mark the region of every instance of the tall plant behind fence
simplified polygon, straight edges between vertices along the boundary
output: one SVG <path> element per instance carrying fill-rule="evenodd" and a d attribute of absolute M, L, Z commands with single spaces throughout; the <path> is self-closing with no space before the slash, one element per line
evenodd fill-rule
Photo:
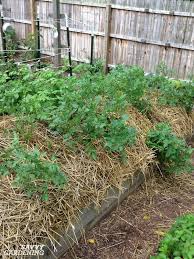
<path fill-rule="evenodd" d="M 94 49 L 94 58 L 99 59 L 103 59 L 107 56 L 109 65 L 122 64 L 142 66 L 146 72 L 154 72 L 158 64 L 163 61 L 170 69 L 173 69 L 173 75 L 182 78 L 187 78 L 194 73 L 194 1 L 160 0 L 117 0 L 107 1 L 103 0 L 89 1 L 90 0 L 75 1 L 61 0 L 61 4 L 60 8 L 61 14 L 61 36 L 62 48 L 67 46 L 66 28 L 67 16 L 70 29 L 72 55 L 74 60 L 88 62 L 90 56 L 91 34 L 95 34 Z M 2 0 L 4 9 L 4 16 L 8 18 L 12 18 L 11 22 L 15 28 L 19 39 L 27 37 L 31 30 L 31 21 L 30 0 Z M 53 26 L 53 14 L 52 1 L 48 0 L 37 1 L 40 7 L 41 41 L 41 48 L 45 54 L 53 54 L 53 37 L 54 33 Z M 106 31 L 107 25 L 107 4 L 111 4 L 110 21 L 110 30 Z M 109 41 L 108 46 L 104 43 L 108 36 Z M 62 50 L 62 54 L 67 54 L 66 52 Z"/>

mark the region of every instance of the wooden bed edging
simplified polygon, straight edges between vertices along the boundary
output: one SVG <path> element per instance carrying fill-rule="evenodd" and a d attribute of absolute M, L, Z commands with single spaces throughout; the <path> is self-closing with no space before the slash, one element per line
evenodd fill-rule
<path fill-rule="evenodd" d="M 45 254 L 40 258 L 50 259 L 59 258 L 66 253 L 69 249 L 75 245 L 77 241 L 81 238 L 83 233 L 91 229 L 117 207 L 125 199 L 141 185 L 145 180 L 145 175 L 141 172 L 137 172 L 131 179 L 124 182 L 123 186 L 123 190 L 122 192 L 116 188 L 112 188 L 108 191 L 107 198 L 102 203 L 101 207 L 97 211 L 92 204 L 89 208 L 83 209 L 82 213 L 80 216 L 80 220 L 73 226 L 67 230 L 60 234 L 64 237 L 59 240 L 60 245 L 57 246 L 57 251 L 55 252 L 49 249 L 50 245 L 45 246 Z"/>

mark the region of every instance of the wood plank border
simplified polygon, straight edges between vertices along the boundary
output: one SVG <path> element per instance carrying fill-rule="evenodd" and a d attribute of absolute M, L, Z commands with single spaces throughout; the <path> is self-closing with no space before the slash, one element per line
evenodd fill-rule
<path fill-rule="evenodd" d="M 136 172 L 132 178 L 124 182 L 122 186 L 123 191 L 122 192 L 116 188 L 112 188 L 109 190 L 106 198 L 99 209 L 96 210 L 93 204 L 88 208 L 84 209 L 80 215 L 80 220 L 73 225 L 67 230 L 59 234 L 63 237 L 59 241 L 60 245 L 61 246 L 57 245 L 57 252 L 52 252 L 50 244 L 45 247 L 45 255 L 40 258 L 49 259 L 59 258 L 72 247 L 76 244 L 81 237 L 83 233 L 91 229 L 104 218 L 108 215 L 117 207 L 132 193 L 142 184 L 145 182 L 145 175 L 141 172 Z"/>

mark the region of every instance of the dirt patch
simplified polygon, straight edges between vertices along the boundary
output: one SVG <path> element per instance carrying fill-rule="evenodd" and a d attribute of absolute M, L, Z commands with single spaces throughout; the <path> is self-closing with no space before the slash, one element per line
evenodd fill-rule
<path fill-rule="evenodd" d="M 98 226 L 88 233 L 86 235 L 80 242 L 78 246 L 64 256 L 63 259 L 72 259 L 74 258 L 85 259 L 147 259 L 156 252 L 159 242 L 174 221 L 176 217 L 189 212 L 194 212 L 194 174 L 188 176 L 187 174 L 179 176 L 167 178 L 162 177 L 157 173 L 147 181 L 146 185 L 142 186 L 137 192 L 132 195 L 115 211 L 107 218 L 101 222 Z"/>

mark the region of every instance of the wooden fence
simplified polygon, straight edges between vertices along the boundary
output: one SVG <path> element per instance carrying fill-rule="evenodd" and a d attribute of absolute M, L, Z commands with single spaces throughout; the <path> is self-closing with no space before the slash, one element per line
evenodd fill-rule
<path fill-rule="evenodd" d="M 94 58 L 99 59 L 103 59 L 107 55 L 106 50 L 108 50 L 108 57 L 109 65 L 122 64 L 142 66 L 146 72 L 154 72 L 159 63 L 164 62 L 168 67 L 174 71 L 174 76 L 181 78 L 187 78 L 194 73 L 194 2 L 190 1 L 168 0 L 114 0 L 110 1 L 100 0 L 93 1 L 85 0 L 79 1 L 61 0 L 60 10 L 62 15 L 65 14 L 68 16 L 70 29 L 72 55 L 74 60 L 88 62 L 90 56 L 91 34 L 95 34 L 94 54 Z M 31 19 L 30 0 L 2 0 L 4 13 L 4 17 L 12 18 L 11 22 L 15 28 L 19 39 L 26 38 L 31 31 Z M 41 29 L 41 48 L 45 54 L 53 54 L 53 25 L 52 0 L 39 0 Z M 105 33 L 107 26 L 106 12 L 107 12 L 106 4 L 111 4 L 111 12 L 110 35 L 110 44 L 105 49 Z M 63 47 L 67 46 L 66 33 L 66 19 L 62 16 L 61 21 L 61 35 Z"/>

